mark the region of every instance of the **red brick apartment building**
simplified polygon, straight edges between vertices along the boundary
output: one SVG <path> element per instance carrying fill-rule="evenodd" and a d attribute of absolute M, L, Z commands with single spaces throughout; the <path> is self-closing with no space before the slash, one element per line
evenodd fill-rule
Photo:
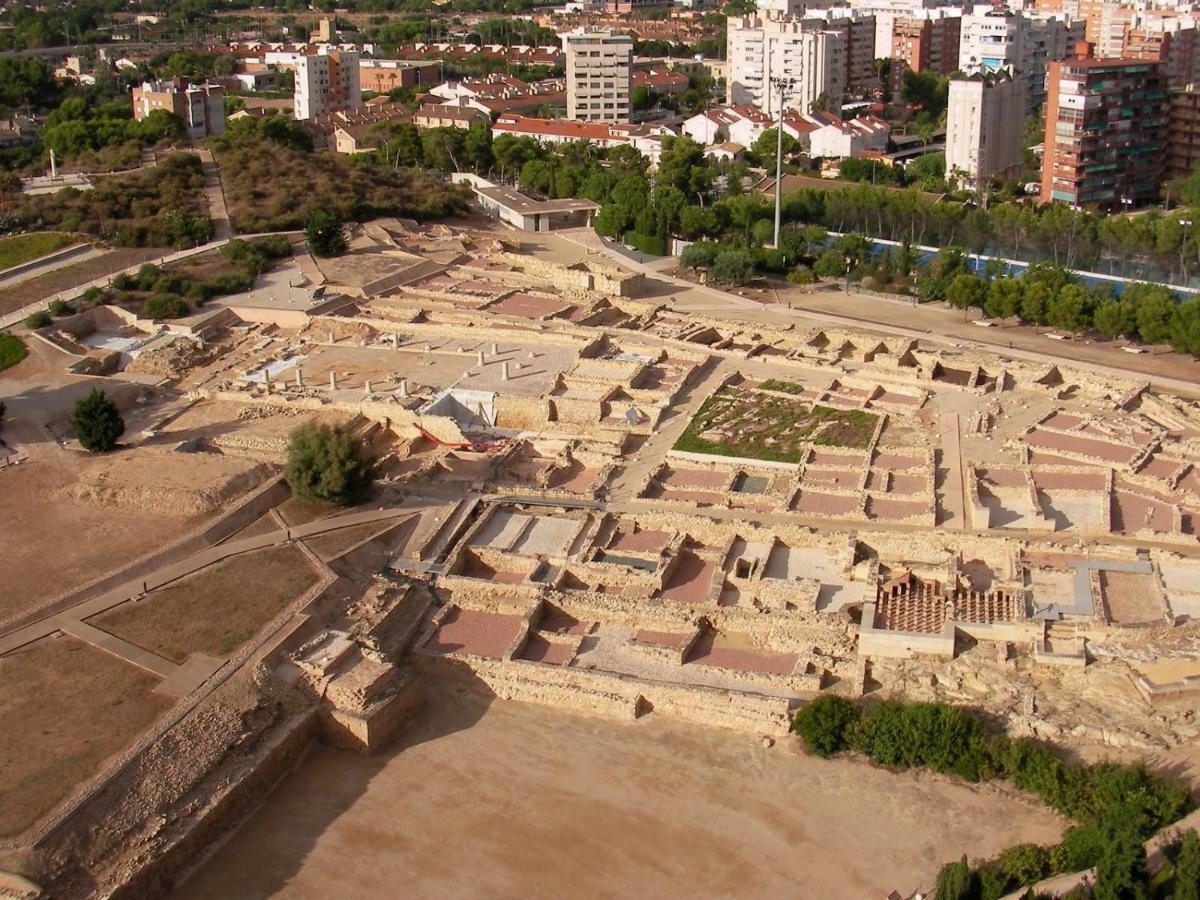
<path fill-rule="evenodd" d="M 1102 211 L 1123 211 L 1141 206 L 1156 200 L 1163 175 L 1167 144 L 1167 96 L 1165 80 L 1157 63 L 1135 59 L 1093 59 L 1086 44 L 1078 58 L 1048 64 L 1046 118 L 1041 195 L 1042 202 L 1059 201 L 1078 207 Z"/>
<path fill-rule="evenodd" d="M 903 89 L 905 71 L 910 69 L 917 72 L 926 70 L 941 74 L 952 74 L 958 67 L 961 20 L 958 16 L 933 19 L 898 17 L 893 22 L 892 51 L 892 60 L 890 72 L 890 87 L 895 96 Z"/>

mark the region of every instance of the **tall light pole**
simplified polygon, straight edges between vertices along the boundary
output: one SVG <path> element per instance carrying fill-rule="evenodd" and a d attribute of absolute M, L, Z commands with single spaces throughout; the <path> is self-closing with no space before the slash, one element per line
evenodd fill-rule
<path fill-rule="evenodd" d="M 777 76 L 769 79 L 778 100 L 779 106 L 777 121 L 777 145 L 776 176 L 774 188 L 775 199 L 774 218 L 774 247 L 778 250 L 780 243 L 781 221 L 781 191 L 783 116 L 786 103 L 786 92 L 791 90 L 795 82 L 789 78 Z"/>

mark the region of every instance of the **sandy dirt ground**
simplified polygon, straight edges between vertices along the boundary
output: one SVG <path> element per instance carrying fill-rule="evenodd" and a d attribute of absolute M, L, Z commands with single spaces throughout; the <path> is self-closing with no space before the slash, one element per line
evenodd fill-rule
<path fill-rule="evenodd" d="M 1037 803 L 997 786 L 967 786 L 930 773 L 895 774 L 854 761 L 824 761 L 806 756 L 796 740 L 783 740 L 768 750 L 755 735 L 683 725 L 653 715 L 634 723 L 613 722 L 509 702 L 435 696 L 392 753 L 370 760 L 323 748 L 316 750 L 244 827 L 175 894 L 180 898 L 371 897 L 715 897 L 867 898 L 933 884 L 939 865 L 964 853 L 982 857 L 1020 840 L 1053 842 L 1064 825 Z"/>
<path fill-rule="evenodd" d="M 20 541 L 0 539 L 0 570 L 4 579 L 4 589 L 0 591 L 0 620 L 4 620 L 93 581 L 169 544 L 199 527 L 204 518 L 161 515 L 74 500 L 66 495 L 77 483 L 88 461 L 66 453 L 59 460 L 49 456 L 29 461 L 9 471 L 0 472 L 0 515 L 6 535 L 21 535 Z"/>
<path fill-rule="evenodd" d="M 296 598 L 319 580 L 319 575 L 300 549 L 294 546 L 279 546 L 237 555 L 147 595 L 144 599 L 125 603 L 91 621 L 93 625 L 180 664 L 193 652 L 224 657 L 250 638 L 289 602 Z"/>
<path fill-rule="evenodd" d="M 75 786 L 96 774 L 105 759 L 119 751 L 150 725 L 172 702 L 152 692 L 159 679 L 95 648 L 68 638 L 48 638 L 0 659 L 0 837 L 19 833 L 65 798 Z"/>

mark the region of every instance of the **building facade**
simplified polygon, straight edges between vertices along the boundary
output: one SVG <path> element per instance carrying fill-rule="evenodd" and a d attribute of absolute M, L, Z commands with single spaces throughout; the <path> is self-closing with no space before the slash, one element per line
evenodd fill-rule
<path fill-rule="evenodd" d="M 358 52 L 323 48 L 320 53 L 298 58 L 295 78 L 294 115 L 297 120 L 316 118 L 340 110 L 352 110 L 361 107 L 362 103 L 359 69 L 359 56 Z"/>
<path fill-rule="evenodd" d="M 160 109 L 178 116 L 183 120 L 189 138 L 196 139 L 222 134 L 225 129 L 224 90 L 220 85 L 210 83 L 192 84 L 184 77 L 144 83 L 133 88 L 132 95 L 134 119 L 140 121 L 153 112 Z"/>
<path fill-rule="evenodd" d="M 629 121 L 631 109 L 633 42 L 631 36 L 602 31 L 581 30 L 567 33 L 562 36 L 566 62 L 567 117 L 577 121 L 614 123 Z"/>
<path fill-rule="evenodd" d="M 1157 198 L 1167 150 L 1167 98 L 1164 81 L 1156 62 L 1121 59 L 1098 59 L 1087 56 L 1049 64 L 1041 196 L 1043 202 L 1058 201 L 1098 211 L 1120 211 L 1151 203 Z"/>
<path fill-rule="evenodd" d="M 1190 176 L 1200 164 L 1200 92 L 1190 88 L 1171 90 L 1169 96 L 1168 123 L 1168 146 L 1166 168 L 1166 178 L 1177 178 Z"/>
<path fill-rule="evenodd" d="M 846 83 L 846 37 L 844 33 L 828 29 L 822 20 L 806 20 L 770 12 L 760 15 L 728 18 L 727 37 L 730 74 L 727 84 L 727 101 L 731 104 L 753 104 L 771 115 L 778 115 L 781 106 L 808 112 L 817 104 L 835 112 L 840 110 Z M 775 79 L 784 79 L 789 85 L 781 91 L 775 84 Z"/>
<path fill-rule="evenodd" d="M 993 178 L 1018 178 L 1023 162 L 1022 129 L 1018 126 L 1025 116 L 1026 100 L 1026 83 L 1024 77 L 1015 77 L 1006 71 L 995 75 L 981 73 L 953 78 L 950 83 L 947 113 L 946 168 L 947 176 L 967 186 L 978 188 Z"/>
<path fill-rule="evenodd" d="M 1046 67 L 1049 62 L 1069 58 L 1076 44 L 1084 38 L 1085 22 L 1054 15 L 989 12 L 962 16 L 958 68 L 965 73 L 992 72 L 1008 69 L 1026 78 L 1028 108 L 1032 109 L 1044 100 L 1046 87 Z"/>
<path fill-rule="evenodd" d="M 918 17 L 898 17 L 894 20 L 891 41 L 890 89 L 898 97 L 903 88 L 905 73 L 910 70 L 915 72 L 930 71 L 940 75 L 953 73 L 958 68 L 961 21 L 959 11 L 937 10 Z"/>

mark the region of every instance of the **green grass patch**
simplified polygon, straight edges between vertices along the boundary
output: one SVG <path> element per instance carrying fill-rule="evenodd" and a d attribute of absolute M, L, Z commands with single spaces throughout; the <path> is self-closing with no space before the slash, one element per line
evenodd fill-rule
<path fill-rule="evenodd" d="M 6 333 L 0 333 L 0 372 L 15 365 L 25 358 L 28 352 L 27 348 L 21 340 L 13 335 Z"/>
<path fill-rule="evenodd" d="M 800 462 L 810 445 L 833 446 L 863 449 L 869 445 L 878 421 L 875 414 L 857 410 L 841 410 L 783 397 L 756 395 L 724 388 L 705 401 L 673 448 L 680 451 L 793 463 Z"/>
<path fill-rule="evenodd" d="M 804 390 L 803 386 L 797 383 L 788 381 L 773 379 L 767 379 L 759 384 L 759 389 L 796 395 L 801 394 Z"/>
<path fill-rule="evenodd" d="M 4 269 L 33 260 L 78 242 L 78 237 L 58 232 L 37 232 L 39 233 L 22 234 L 0 239 L 0 269 Z"/>

